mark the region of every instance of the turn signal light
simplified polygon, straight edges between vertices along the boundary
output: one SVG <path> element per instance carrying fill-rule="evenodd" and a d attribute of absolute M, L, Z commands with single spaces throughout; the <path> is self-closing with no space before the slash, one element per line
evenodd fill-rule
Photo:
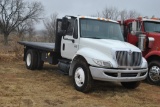
<path fill-rule="evenodd" d="M 86 18 L 83 16 L 81 16 L 81 18 Z"/>
<path fill-rule="evenodd" d="M 160 20 L 157 18 L 150 18 L 153 20 Z"/>

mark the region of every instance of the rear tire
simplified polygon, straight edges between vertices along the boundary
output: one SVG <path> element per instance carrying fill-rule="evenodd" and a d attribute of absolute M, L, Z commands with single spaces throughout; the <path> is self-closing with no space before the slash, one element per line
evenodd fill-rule
<path fill-rule="evenodd" d="M 75 89 L 78 91 L 85 93 L 89 92 L 92 88 L 93 84 L 93 80 L 89 69 L 88 65 L 86 61 L 81 59 L 77 59 L 73 68 L 73 81 Z"/>
<path fill-rule="evenodd" d="M 41 53 L 39 52 L 37 52 L 38 57 L 37 62 L 37 69 L 40 70 L 43 68 L 44 62 L 41 58 Z"/>
<path fill-rule="evenodd" d="M 26 56 L 25 60 L 27 69 L 33 70 L 36 69 L 37 65 L 37 54 L 35 50 L 29 49 L 26 54 Z"/>
<path fill-rule="evenodd" d="M 149 64 L 148 74 L 147 77 L 147 81 L 151 84 L 160 85 L 160 62 L 158 61 L 151 61 Z"/>
<path fill-rule="evenodd" d="M 128 89 L 133 89 L 137 88 L 140 84 L 142 82 L 138 81 L 134 81 L 136 82 L 121 82 L 122 86 Z"/>

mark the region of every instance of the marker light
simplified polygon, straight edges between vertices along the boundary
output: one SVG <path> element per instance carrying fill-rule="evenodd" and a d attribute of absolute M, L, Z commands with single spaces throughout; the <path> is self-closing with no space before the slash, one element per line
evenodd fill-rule
<path fill-rule="evenodd" d="M 157 18 L 150 18 L 153 20 L 160 20 Z"/>
<path fill-rule="evenodd" d="M 100 20 L 100 18 L 97 18 L 97 20 Z"/>

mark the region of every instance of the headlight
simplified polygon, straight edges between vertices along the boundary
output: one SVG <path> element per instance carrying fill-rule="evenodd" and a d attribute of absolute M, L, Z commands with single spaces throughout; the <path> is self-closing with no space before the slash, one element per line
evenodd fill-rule
<path fill-rule="evenodd" d="M 145 62 L 142 64 L 142 68 L 148 68 L 148 64 L 149 63 Z"/>
<path fill-rule="evenodd" d="M 94 62 L 98 65 L 102 67 L 111 68 L 112 66 L 113 65 L 109 62 L 106 62 L 101 60 L 93 59 Z"/>
<path fill-rule="evenodd" d="M 147 62 L 143 57 L 141 68 L 148 68 L 148 63 Z"/>

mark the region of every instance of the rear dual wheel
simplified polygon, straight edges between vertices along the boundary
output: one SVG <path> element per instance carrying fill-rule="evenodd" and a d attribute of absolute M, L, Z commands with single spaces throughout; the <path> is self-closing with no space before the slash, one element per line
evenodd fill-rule
<path fill-rule="evenodd" d="M 38 69 L 42 69 L 43 67 L 43 63 L 45 62 L 41 60 L 41 56 L 40 53 L 37 52 L 37 51 L 30 49 L 29 49 L 26 54 L 26 58 L 25 62 L 26 60 L 26 65 L 27 69 L 33 70 Z"/>
<path fill-rule="evenodd" d="M 37 67 L 35 67 L 39 70 L 41 70 L 43 68 L 44 62 L 43 60 L 42 62 L 41 55 L 38 51 L 37 53 L 38 57 L 37 62 Z"/>

